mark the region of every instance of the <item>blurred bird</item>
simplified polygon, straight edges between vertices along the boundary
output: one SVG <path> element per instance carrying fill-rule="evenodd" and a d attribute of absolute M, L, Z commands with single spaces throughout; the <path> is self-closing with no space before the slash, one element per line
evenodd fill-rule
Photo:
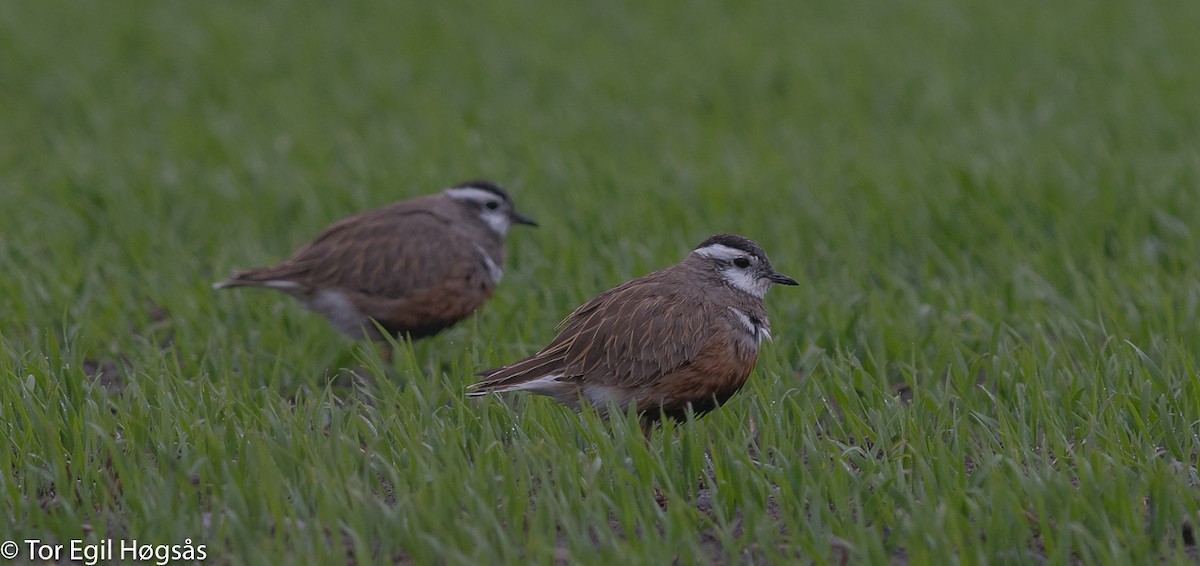
<path fill-rule="evenodd" d="M 549 396 L 577 411 L 584 400 L 591 403 L 605 418 L 610 410 L 635 410 L 640 416 L 643 432 L 648 435 L 654 424 L 665 416 L 682 422 L 689 408 L 698 416 L 719 407 L 741 388 L 755 365 L 761 340 L 770 337 L 770 327 L 763 303 L 764 294 L 775 284 L 798 285 L 797 281 L 774 270 L 760 245 L 742 236 L 720 233 L 705 240 L 680 263 L 610 289 L 576 309 L 560 325 L 561 331 L 546 347 L 534 355 L 506 366 L 479 372 L 483 379 L 469 387 L 468 396 L 525 391 Z"/>
<path fill-rule="evenodd" d="M 365 338 L 384 343 L 383 357 L 390 362 L 392 351 L 375 322 L 389 335 L 416 339 L 436 334 L 473 314 L 492 294 L 504 271 L 504 237 L 512 224 L 537 225 L 535 221 L 517 212 L 507 192 L 498 184 L 484 180 L 472 180 L 447 189 L 440 193 L 414 198 L 348 217 L 327 227 L 319 236 L 278 266 L 238 271 L 228 280 L 214 284 L 215 289 L 231 287 L 263 287 L 282 291 L 301 301 L 307 308 L 324 316 L 334 328 L 355 338 Z"/>

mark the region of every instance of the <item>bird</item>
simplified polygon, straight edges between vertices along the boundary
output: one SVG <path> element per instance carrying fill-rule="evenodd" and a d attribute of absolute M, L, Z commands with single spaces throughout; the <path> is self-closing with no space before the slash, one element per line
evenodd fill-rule
<path fill-rule="evenodd" d="M 393 351 L 385 336 L 415 340 L 437 334 L 468 317 L 489 299 L 502 277 L 505 255 L 504 238 L 512 225 L 538 226 L 533 219 L 517 212 L 506 189 L 489 180 L 472 180 L 457 184 L 438 193 L 403 200 L 336 221 L 279 265 L 237 271 L 227 280 L 215 283 L 213 288 L 258 287 L 279 290 L 299 300 L 309 309 L 324 316 L 333 328 L 350 336 L 382 343 L 382 358 L 390 363 Z"/>
<path fill-rule="evenodd" d="M 689 411 L 698 417 L 722 405 L 743 386 L 755 365 L 762 340 L 770 338 L 770 328 L 763 297 L 774 285 L 799 285 L 796 280 L 775 270 L 763 249 L 749 238 L 732 234 L 716 234 L 704 240 L 678 264 L 611 288 L 575 309 L 559 325 L 559 333 L 538 353 L 505 366 L 477 372 L 481 380 L 468 387 L 467 397 L 523 391 L 548 396 L 576 410 L 589 403 L 605 419 L 612 410 L 636 411 L 645 436 L 665 417 L 684 422 Z"/>

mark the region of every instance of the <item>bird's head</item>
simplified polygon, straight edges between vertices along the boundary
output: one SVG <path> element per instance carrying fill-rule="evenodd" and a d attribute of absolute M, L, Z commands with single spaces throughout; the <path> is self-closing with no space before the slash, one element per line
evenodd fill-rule
<path fill-rule="evenodd" d="M 500 236 L 504 236 L 513 224 L 538 226 L 534 220 L 517 212 L 507 192 L 499 184 L 486 180 L 471 180 L 444 190 L 444 194 L 468 209 L 477 216 L 492 230 Z"/>
<path fill-rule="evenodd" d="M 696 247 L 692 254 L 696 258 L 718 273 L 725 282 L 734 288 L 760 298 L 774 285 L 799 285 L 796 280 L 774 270 L 764 251 L 756 242 L 741 236 L 730 234 L 718 234 L 708 238 Z"/>

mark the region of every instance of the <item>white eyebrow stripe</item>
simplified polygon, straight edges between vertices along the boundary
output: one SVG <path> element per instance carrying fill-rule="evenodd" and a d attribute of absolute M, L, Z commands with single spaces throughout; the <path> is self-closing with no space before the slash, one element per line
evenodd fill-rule
<path fill-rule="evenodd" d="M 719 244 L 713 244 L 694 250 L 694 253 L 710 258 L 722 260 L 732 260 L 738 257 L 749 255 L 746 251 Z"/>
<path fill-rule="evenodd" d="M 490 200 L 503 200 L 501 196 L 493 192 L 473 187 L 458 187 L 446 189 L 444 192 L 447 196 L 459 200 L 465 200 L 481 202 L 486 202 Z"/>

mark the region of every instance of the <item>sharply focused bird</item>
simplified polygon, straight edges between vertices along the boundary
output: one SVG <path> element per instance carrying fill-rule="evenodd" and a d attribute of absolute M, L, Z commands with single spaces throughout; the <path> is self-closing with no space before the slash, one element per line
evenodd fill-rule
<path fill-rule="evenodd" d="M 775 284 L 798 285 L 797 281 L 774 270 L 763 249 L 753 241 L 738 235 L 721 234 L 708 237 L 680 263 L 608 290 L 576 309 L 560 324 L 561 332 L 540 352 L 509 365 L 480 372 L 481 380 L 470 387 L 468 396 L 523 391 L 546 395 L 577 410 L 584 401 L 591 403 L 603 417 L 614 408 L 625 412 L 632 406 L 639 415 L 645 435 L 662 417 L 684 420 L 689 408 L 698 416 L 719 407 L 742 387 L 756 363 L 761 340 L 770 337 L 770 326 L 763 303 L 764 294 Z"/>
<path fill-rule="evenodd" d="M 401 201 L 343 219 L 326 228 L 316 239 L 299 249 L 292 257 L 276 266 L 239 271 L 226 281 L 214 284 L 214 288 L 239 287 L 265 287 L 287 293 L 327 319 L 334 328 L 353 337 L 384 342 L 383 359 L 391 361 L 391 349 L 375 322 L 388 334 L 413 340 L 436 334 L 473 314 L 492 294 L 503 273 L 505 236 L 512 224 L 537 225 L 532 219 L 517 212 L 509 195 L 499 184 L 485 180 L 473 180 L 453 186 L 439 193 Z"/>

